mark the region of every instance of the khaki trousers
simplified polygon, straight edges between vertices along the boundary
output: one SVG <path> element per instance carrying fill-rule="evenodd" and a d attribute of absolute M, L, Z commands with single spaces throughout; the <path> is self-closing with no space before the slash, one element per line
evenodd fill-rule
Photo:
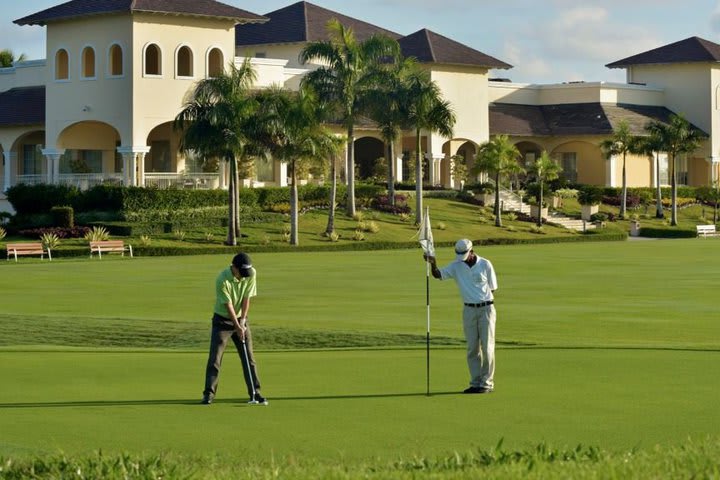
<path fill-rule="evenodd" d="M 495 334 L 496 312 L 494 305 L 489 305 L 484 307 L 463 306 L 463 327 L 467 345 L 467 362 L 470 374 L 470 386 L 494 389 L 495 353 Z"/>

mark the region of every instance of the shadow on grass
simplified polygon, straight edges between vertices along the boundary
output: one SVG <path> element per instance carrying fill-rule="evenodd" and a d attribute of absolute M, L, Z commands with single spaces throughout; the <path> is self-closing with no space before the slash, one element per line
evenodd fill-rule
<path fill-rule="evenodd" d="M 164 405 L 183 405 L 209 408 L 205 405 L 201 405 L 199 399 L 156 399 L 154 400 L 105 400 L 83 401 L 37 402 L 18 402 L 0 403 L 0 409 L 45 408 L 102 407 L 141 406 Z M 425 392 L 420 393 L 394 393 L 372 394 L 327 395 L 307 396 L 294 396 L 274 397 L 267 399 L 272 402 L 277 401 L 322 400 L 343 400 L 383 398 L 423 397 L 427 396 Z M 249 406 L 244 399 L 215 399 L 212 404 L 235 404 L 239 406 Z M 461 392 L 451 391 L 453 392 L 431 392 L 430 396 L 437 396 L 461 394 Z"/>

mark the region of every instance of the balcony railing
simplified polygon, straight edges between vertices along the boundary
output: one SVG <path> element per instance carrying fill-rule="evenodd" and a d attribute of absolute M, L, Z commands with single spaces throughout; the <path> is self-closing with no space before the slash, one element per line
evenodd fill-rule
<path fill-rule="evenodd" d="M 60 174 L 58 180 L 58 184 L 73 186 L 75 186 L 81 190 L 85 190 L 101 184 L 122 185 L 123 183 L 123 175 L 120 173 L 113 174 L 92 173 L 88 174 Z"/>
<path fill-rule="evenodd" d="M 146 172 L 144 175 L 144 183 L 146 187 L 169 188 L 204 189 L 214 189 L 219 188 L 219 174 L 215 173 L 150 173 Z"/>
<path fill-rule="evenodd" d="M 47 175 L 43 174 L 30 174 L 28 175 L 17 175 L 15 183 L 20 184 L 35 185 L 45 183 L 47 182 Z"/>

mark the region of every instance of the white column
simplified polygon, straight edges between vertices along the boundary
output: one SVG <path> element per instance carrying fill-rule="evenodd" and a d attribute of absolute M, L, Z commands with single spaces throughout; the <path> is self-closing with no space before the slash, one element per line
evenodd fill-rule
<path fill-rule="evenodd" d="M 151 148 L 147 146 L 132 146 L 128 147 L 117 147 L 117 151 L 123 156 L 123 181 L 126 186 L 144 186 L 144 156 Z M 138 160 L 139 159 L 140 165 L 138 165 Z"/>
<path fill-rule="evenodd" d="M 149 146 L 146 151 L 141 151 L 136 153 L 137 171 L 137 185 L 145 187 L 145 164 L 144 160 L 146 155 L 149 151 Z"/>
<path fill-rule="evenodd" d="M 708 158 L 711 168 L 711 185 L 715 185 L 719 180 L 718 175 L 718 168 L 720 165 L 720 157 L 716 156 L 712 156 Z"/>
<path fill-rule="evenodd" d="M 606 185 L 610 187 L 616 187 L 617 185 L 615 171 L 616 173 L 616 167 L 617 159 L 615 155 L 613 155 L 607 160 L 606 167 Z"/>
<path fill-rule="evenodd" d="M 41 150 L 41 153 L 45 156 L 47 163 L 47 184 L 56 184 L 59 179 L 59 161 L 61 157 L 65 152 L 65 149 L 46 148 Z"/>
<path fill-rule="evenodd" d="M 288 186 L 288 166 L 286 162 L 274 161 L 274 181 L 278 186 L 283 187 Z"/>
<path fill-rule="evenodd" d="M 395 176 L 396 182 L 402 182 L 404 178 L 403 165 L 403 158 L 401 157 L 396 157 L 395 160 Z"/>

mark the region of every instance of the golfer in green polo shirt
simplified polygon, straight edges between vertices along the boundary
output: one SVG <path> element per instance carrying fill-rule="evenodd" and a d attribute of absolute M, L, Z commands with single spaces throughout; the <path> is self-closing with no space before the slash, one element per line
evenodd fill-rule
<path fill-rule="evenodd" d="M 250 398 L 249 404 L 268 405 L 267 400 L 260 394 L 260 382 L 257 374 L 252 345 L 252 337 L 248 322 L 248 314 L 250 306 L 250 299 L 256 295 L 256 284 L 257 274 L 248 255 L 243 252 L 235 255 L 230 266 L 219 273 L 215 283 L 216 298 L 213 315 L 210 348 L 206 369 L 206 376 L 202 402 L 207 405 L 211 404 L 217 392 L 220 369 L 225 348 L 229 339 L 232 339 L 242 363 L 244 376 Z"/>

